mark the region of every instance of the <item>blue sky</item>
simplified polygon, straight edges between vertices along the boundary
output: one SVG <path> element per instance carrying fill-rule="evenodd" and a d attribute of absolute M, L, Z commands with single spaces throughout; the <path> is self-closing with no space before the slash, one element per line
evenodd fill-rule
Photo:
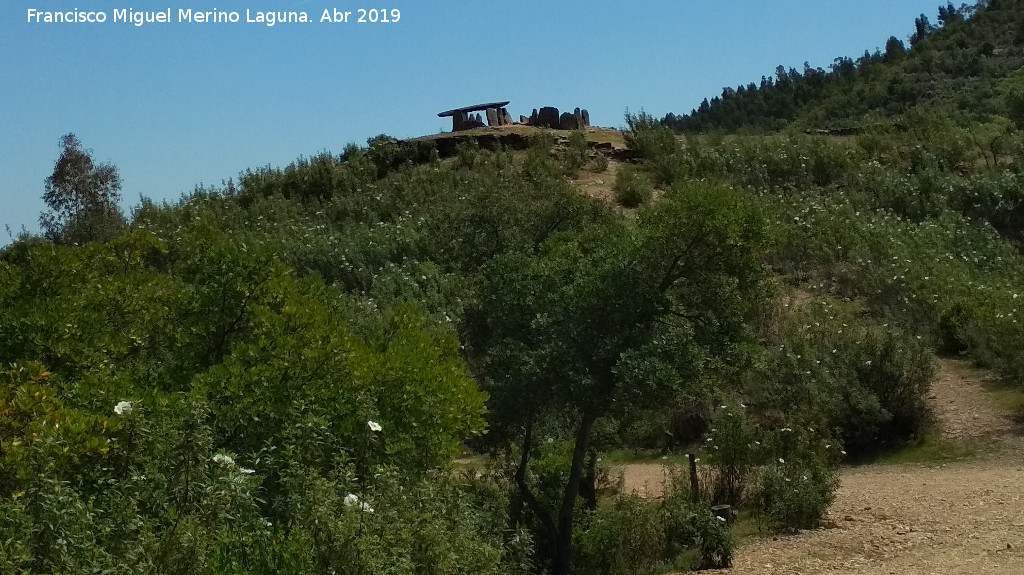
<path fill-rule="evenodd" d="M 827 67 L 836 56 L 858 56 L 894 35 L 906 41 L 916 16 L 925 12 L 934 22 L 939 0 L 756 0 L 627 2 L 566 0 L 513 2 L 397 0 L 374 3 L 322 0 L 137 0 L 130 2 L 103 0 L 4 0 L 0 9 L 0 224 L 36 231 L 44 180 L 52 171 L 61 135 L 73 131 L 98 160 L 112 162 L 120 169 L 126 208 L 138 203 L 139 196 L 175 200 L 201 183 L 217 185 L 249 167 L 286 165 L 299 156 L 342 147 L 377 134 L 412 137 L 451 128 L 448 120 L 435 116 L 442 110 L 486 101 L 509 100 L 513 118 L 545 105 L 588 108 L 594 125 L 619 127 L 625 110 L 683 114 L 727 85 L 757 81 L 780 65 Z M 114 9 L 157 10 L 202 9 L 240 12 L 242 22 L 235 24 L 131 24 L 111 22 Z M 26 9 L 104 11 L 109 16 L 106 24 L 28 24 Z M 357 12 L 359 8 L 396 8 L 402 13 L 398 23 L 318 23 L 324 9 Z M 315 24 L 245 24 L 247 8 L 252 11 L 307 11 Z"/>

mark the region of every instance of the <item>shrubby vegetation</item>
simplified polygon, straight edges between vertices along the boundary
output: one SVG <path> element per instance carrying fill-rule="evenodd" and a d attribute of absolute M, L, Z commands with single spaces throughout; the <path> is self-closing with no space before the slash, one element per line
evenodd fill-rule
<path fill-rule="evenodd" d="M 279 169 L 252 170 L 221 188 L 201 189 L 171 205 L 144 201 L 127 221 L 115 209 L 119 181 L 112 166 L 95 164 L 76 139 L 67 137 L 47 188 L 50 226 L 44 238 L 23 237 L 0 253 L 0 558 L 9 572 L 328 573 L 636 573 L 729 566 L 736 544 L 734 521 L 771 533 L 816 528 L 838 488 L 838 466 L 921 440 L 931 424 L 925 402 L 937 355 L 963 354 L 1024 384 L 1018 302 L 1024 291 L 1019 173 L 1023 144 L 1015 75 L 1007 75 L 986 101 L 987 115 L 960 113 L 937 99 L 913 106 L 896 97 L 880 121 L 862 124 L 853 138 L 799 133 L 679 136 L 647 114 L 627 115 L 629 162 L 617 165 L 616 192 L 628 215 L 579 193 L 565 177 L 608 167 L 578 131 L 560 148 L 543 136 L 518 153 L 465 144 L 446 160 L 428 143 L 404 143 L 382 136 Z M 846 81 L 925 63 L 927 52 L 971 38 L 1016 2 L 994 2 L 971 13 L 944 7 L 941 31 L 922 19 L 909 52 L 897 41 L 850 72 L 843 62 L 831 76 L 808 72 L 735 97 L 731 102 L 763 100 L 768 108 L 742 126 L 760 128 L 829 118 Z M 675 469 L 660 500 L 621 494 L 602 456 L 607 449 L 696 452 L 698 485 L 692 490 L 689 469 Z M 724 103 L 686 119 L 686 130 L 734 126 L 711 118 Z M 485 469 L 465 471 L 452 461 L 468 448 L 488 459 Z"/>
<path fill-rule="evenodd" d="M 1019 83 L 1017 72 L 1024 61 L 1024 19 L 1020 0 L 984 0 L 972 4 L 940 6 L 936 22 L 923 14 L 917 18 L 908 42 L 891 36 L 882 48 L 867 50 L 859 57 L 838 56 L 828 70 L 803 64 L 801 69 L 781 65 L 758 82 L 723 89 L 721 95 L 705 100 L 687 115 L 668 114 L 660 122 L 681 132 L 695 133 L 716 131 L 730 133 L 746 130 L 765 132 L 789 128 L 855 131 L 888 118 L 899 117 L 923 104 L 948 109 L 970 124 L 984 124 L 991 115 L 1012 116 L 1020 108 L 1003 96 Z M 904 127 L 914 129 L 909 120 Z"/>

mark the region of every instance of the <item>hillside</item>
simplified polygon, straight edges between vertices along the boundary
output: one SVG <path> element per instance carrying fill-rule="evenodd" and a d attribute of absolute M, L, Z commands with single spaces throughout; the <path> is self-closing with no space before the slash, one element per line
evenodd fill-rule
<path fill-rule="evenodd" d="M 800 74 L 758 90 L 766 111 L 735 133 L 683 137 L 649 115 L 627 116 L 628 130 L 563 131 L 507 126 L 400 141 L 386 136 L 297 160 L 287 168 L 246 170 L 238 179 L 163 204 L 146 199 L 128 215 L 120 209 L 117 166 L 99 162 L 69 133 L 45 187 L 45 236 L 23 235 L 0 252 L 0 562 L 4 573 L 189 573 L 564 575 L 638 575 L 735 566 L 739 572 L 889 572 L 928 558 L 929 573 L 1019 566 L 1011 480 L 1019 465 L 1016 419 L 1024 407 L 1024 326 L 1019 305 L 1024 293 L 1024 140 L 1013 122 L 1006 21 L 1019 3 L 993 2 L 974 11 L 944 8 L 940 30 L 924 22 L 909 54 L 873 57 L 838 89 L 839 75 Z M 877 96 L 880 108 L 843 110 L 840 96 L 906 71 L 914 98 Z M 964 76 L 957 59 L 914 72 L 926 54 L 954 45 L 967 57 L 983 29 L 992 34 L 979 76 Z M 814 112 L 848 121 L 883 118 L 849 138 L 805 131 Z M 622 461 L 643 460 L 641 482 L 667 474 L 654 499 L 633 494 L 636 480 L 615 481 Z M 764 118 L 790 118 L 783 134 L 749 134 Z M 992 95 L 959 107 L 952 94 Z"/>
<path fill-rule="evenodd" d="M 964 124 L 990 122 L 993 115 L 1022 122 L 1020 95 L 1024 86 L 1019 70 L 1024 66 L 1024 3 L 1017 0 L 994 0 L 957 8 L 951 3 L 940 8 L 936 22 L 923 14 L 912 24 L 909 42 L 899 38 L 878 39 L 884 49 L 866 50 L 862 56 L 840 55 L 827 70 L 805 66 L 801 69 L 781 66 L 758 82 L 723 89 L 722 94 L 702 103 L 686 115 L 668 114 L 662 122 L 683 133 L 748 130 L 815 129 L 846 132 L 901 117 L 914 108 L 937 110 Z"/>

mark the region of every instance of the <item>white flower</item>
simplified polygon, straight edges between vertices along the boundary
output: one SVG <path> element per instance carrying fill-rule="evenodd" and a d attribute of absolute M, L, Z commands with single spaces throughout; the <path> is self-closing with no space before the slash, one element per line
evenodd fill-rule
<path fill-rule="evenodd" d="M 354 507 L 358 506 L 362 512 L 371 513 L 375 510 L 367 503 L 360 501 L 358 496 L 354 494 L 350 493 L 345 497 L 343 501 L 345 505 L 350 507 Z"/>
<path fill-rule="evenodd" d="M 383 429 L 382 428 L 378 423 L 371 420 L 366 423 L 372 432 L 379 432 Z"/>
<path fill-rule="evenodd" d="M 114 409 L 115 415 L 121 415 L 126 414 L 131 412 L 133 408 L 131 402 L 125 401 L 121 401 L 115 405 Z"/>
<path fill-rule="evenodd" d="M 246 475 L 251 475 L 255 473 L 255 470 L 250 468 L 246 468 L 242 467 L 244 468 L 240 468 L 240 472 Z"/>
<path fill-rule="evenodd" d="M 716 516 L 717 520 L 724 523 L 726 520 L 725 518 L 720 516 Z"/>
<path fill-rule="evenodd" d="M 841 450 L 840 453 L 845 456 L 846 454 L 847 456 L 847 452 L 845 450 Z"/>
<path fill-rule="evenodd" d="M 230 456 L 223 454 L 219 453 L 214 455 L 212 459 L 216 463 L 224 465 L 234 465 L 234 460 Z"/>
<path fill-rule="evenodd" d="M 781 464 L 785 464 L 785 460 L 783 458 L 779 458 L 778 461 Z"/>

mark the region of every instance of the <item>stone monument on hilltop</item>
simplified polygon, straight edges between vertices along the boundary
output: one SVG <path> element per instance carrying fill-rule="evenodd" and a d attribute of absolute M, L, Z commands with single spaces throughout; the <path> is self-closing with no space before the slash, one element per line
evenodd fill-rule
<path fill-rule="evenodd" d="M 515 124 L 506 107 L 509 101 L 482 104 L 449 110 L 439 113 L 438 117 L 451 117 L 453 121 L 453 132 L 466 130 L 485 126 L 480 114 L 473 115 L 472 112 L 484 112 L 487 126 L 496 127 Z M 520 116 L 519 124 L 561 130 L 576 130 L 590 127 L 590 119 L 588 111 L 577 107 L 573 112 L 567 112 L 560 114 L 558 108 L 552 107 L 543 107 L 539 109 L 534 108 L 530 117 Z"/>

